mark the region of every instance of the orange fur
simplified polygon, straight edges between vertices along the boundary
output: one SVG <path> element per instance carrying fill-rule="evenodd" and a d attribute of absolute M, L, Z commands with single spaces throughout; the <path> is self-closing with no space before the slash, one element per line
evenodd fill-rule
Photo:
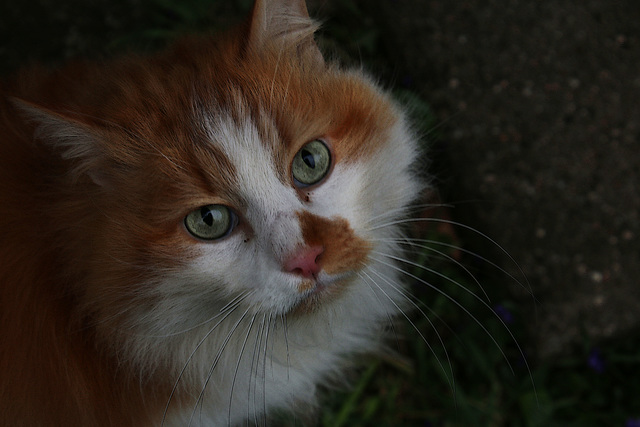
<path fill-rule="evenodd" d="M 62 211 L 71 214 L 80 210 L 55 184 L 55 171 L 62 166 L 55 156 L 37 153 L 25 135 L 29 128 L 15 126 L 17 115 L 9 116 L 13 108 L 4 100 L 1 130 L 6 137 L 13 138 L 12 144 L 1 143 L 0 232 L 2 236 L 0 250 L 0 333 L 2 340 L 0 351 L 0 370 L 2 377 L 0 384 L 0 424 L 9 426 L 60 425 L 138 425 L 149 423 L 158 403 L 154 390 L 160 393 L 164 385 L 151 380 L 143 386 L 151 392 L 145 396 L 140 394 L 140 379 L 118 365 L 117 361 L 100 353 L 95 344 L 95 333 L 83 318 L 76 318 L 79 299 L 76 281 L 81 274 L 79 266 L 72 266 L 68 256 L 75 251 L 80 263 L 89 255 L 89 248 L 62 248 L 74 238 L 59 232 Z"/>
<path fill-rule="evenodd" d="M 322 246 L 324 250 L 319 263 L 325 271 L 330 274 L 340 273 L 351 270 L 353 266 L 364 265 L 370 250 L 370 244 L 355 234 L 346 220 L 341 218 L 329 219 L 323 218 L 305 211 L 298 213 L 302 230 L 303 237 L 308 246 Z"/>

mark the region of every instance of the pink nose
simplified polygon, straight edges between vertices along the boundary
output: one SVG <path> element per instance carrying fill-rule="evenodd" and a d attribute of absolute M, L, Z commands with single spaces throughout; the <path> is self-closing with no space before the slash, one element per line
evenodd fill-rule
<path fill-rule="evenodd" d="M 284 271 L 302 276 L 306 278 L 310 278 L 316 275 L 320 272 L 321 268 L 319 264 L 319 261 L 324 249 L 320 246 L 314 246 L 310 247 L 305 247 L 284 263 Z"/>

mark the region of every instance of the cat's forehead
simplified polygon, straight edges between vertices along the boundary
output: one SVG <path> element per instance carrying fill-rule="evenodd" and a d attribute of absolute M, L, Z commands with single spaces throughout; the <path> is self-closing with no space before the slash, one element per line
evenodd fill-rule
<path fill-rule="evenodd" d="M 204 108 L 210 107 L 213 114 L 231 115 L 240 124 L 249 117 L 262 134 L 277 133 L 279 145 L 295 153 L 302 145 L 315 138 L 330 137 L 339 142 L 335 154 L 347 161 L 355 160 L 360 156 L 365 156 L 387 141 L 385 133 L 395 124 L 399 115 L 391 100 L 363 73 L 356 71 L 346 71 L 329 65 L 315 68 L 303 67 L 296 58 L 282 56 L 246 57 L 239 64 L 234 62 L 221 67 L 211 67 L 216 58 L 205 55 L 200 59 L 203 63 L 194 79 L 199 81 L 203 90 L 194 94 Z M 270 135 L 262 139 L 268 143 L 274 140 Z"/>
<path fill-rule="evenodd" d="M 219 161 L 221 157 L 232 167 L 222 171 L 212 167 L 208 172 L 214 180 L 230 184 L 229 192 L 236 193 L 240 192 L 245 203 L 250 202 L 246 199 L 260 200 L 266 198 L 274 198 L 276 193 L 274 189 L 289 186 L 289 177 L 287 147 L 279 142 L 279 137 L 272 124 L 268 123 L 269 118 L 263 117 L 261 125 L 257 123 L 248 115 L 238 119 L 229 114 L 219 114 L 210 116 L 205 116 L 202 125 L 205 132 L 206 144 L 213 149 L 212 153 Z M 229 173 L 233 176 L 220 176 Z M 261 194 L 265 197 L 255 197 Z"/>
<path fill-rule="evenodd" d="M 398 115 L 392 103 L 362 76 L 335 71 L 323 71 L 314 76 L 300 70 L 283 65 L 249 75 L 235 70 L 226 83 L 215 87 L 204 100 L 194 101 L 197 125 L 205 131 L 207 143 L 237 157 L 237 153 L 263 149 L 254 144 L 262 144 L 274 159 L 280 178 L 285 179 L 288 175 L 285 165 L 303 145 L 315 139 L 330 140 L 335 161 L 347 163 L 365 159 L 383 145 L 389 143 L 389 133 L 398 119 Z"/>

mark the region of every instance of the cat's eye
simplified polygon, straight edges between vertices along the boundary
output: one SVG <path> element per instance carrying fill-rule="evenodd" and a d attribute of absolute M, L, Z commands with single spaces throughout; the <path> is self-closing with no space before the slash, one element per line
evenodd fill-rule
<path fill-rule="evenodd" d="M 237 223 L 237 218 L 231 209 L 223 205 L 214 204 L 207 205 L 193 211 L 186 216 L 184 222 L 186 229 L 195 237 L 205 240 L 215 240 L 224 237 L 230 233 Z"/>
<path fill-rule="evenodd" d="M 327 174 L 331 165 L 331 155 L 329 150 L 325 143 L 320 140 L 313 140 L 302 147 L 295 156 L 292 163 L 292 173 L 296 186 L 301 187 L 305 187 L 313 185 L 321 181 Z"/>

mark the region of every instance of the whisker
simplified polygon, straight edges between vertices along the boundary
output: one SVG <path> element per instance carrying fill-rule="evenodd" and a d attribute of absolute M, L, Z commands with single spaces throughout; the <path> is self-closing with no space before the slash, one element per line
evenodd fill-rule
<path fill-rule="evenodd" d="M 291 83 L 293 72 L 290 71 L 288 75 L 286 86 L 284 91 L 284 95 L 282 101 L 281 101 L 283 105 L 285 103 L 288 97 L 288 95 Z"/>
<path fill-rule="evenodd" d="M 388 322 L 393 332 L 396 344 L 399 348 L 399 338 L 390 312 L 385 312 Z M 382 301 L 378 295 L 367 281 L 365 279 L 365 282 L 370 289 L 371 289 L 373 294 L 380 304 L 382 305 Z M 390 284 L 395 290 L 401 292 L 401 289 Z M 364 263 L 361 265 L 366 268 L 372 268 Z"/>
<path fill-rule="evenodd" d="M 266 416 L 267 412 L 266 395 L 266 375 L 267 355 L 267 351 L 270 333 L 271 329 L 272 316 L 273 315 L 269 314 L 269 318 L 266 324 L 266 334 L 264 344 L 263 367 L 263 381 L 262 388 L 263 410 L 263 422 L 265 426 L 267 425 Z"/>
<path fill-rule="evenodd" d="M 183 334 L 189 332 L 198 328 L 206 324 L 211 322 L 222 315 L 233 306 L 237 305 L 240 301 L 245 299 L 248 294 L 244 293 L 237 296 L 226 305 L 220 309 L 218 313 L 210 318 L 186 329 L 168 334 L 162 335 L 136 334 L 137 336 L 141 336 L 153 338 L 166 338 L 175 336 Z"/>
<path fill-rule="evenodd" d="M 515 374 L 512 366 L 499 344 L 493 336 L 479 320 L 467 309 L 461 304 L 449 295 L 432 284 L 421 278 L 391 263 L 388 263 L 372 257 L 375 261 L 379 262 L 400 272 L 407 276 L 412 278 L 426 285 L 452 302 L 461 309 L 476 322 L 490 338 L 502 354 L 512 373 Z M 474 297 L 493 312 L 490 306 L 483 300 L 474 293 L 462 285 L 451 279 L 448 279 L 459 286 Z M 421 268 L 421 265 L 387 254 L 380 254 L 383 256 Z M 517 345 L 519 350 L 520 348 L 510 330 L 501 318 L 497 316 L 499 321 L 501 322 Z M 447 280 L 446 276 L 439 274 L 441 276 Z M 525 354 L 520 350 L 523 356 Z"/>
<path fill-rule="evenodd" d="M 367 219 L 367 220 L 363 226 L 367 227 L 371 224 L 380 219 L 393 218 L 397 217 L 399 215 L 410 215 L 422 212 L 426 209 L 447 208 L 451 208 L 455 207 L 452 205 L 441 203 L 424 203 L 422 204 L 417 204 L 406 207 L 400 207 L 388 210 L 383 213 L 379 214 Z M 368 229 L 371 230 L 379 228 L 379 227 Z"/>
<path fill-rule="evenodd" d="M 399 257 L 393 255 L 387 254 L 377 251 L 371 251 L 371 252 L 388 258 L 408 264 L 435 275 L 449 282 L 454 284 L 458 287 L 464 290 L 471 295 L 476 299 L 483 302 L 485 301 L 467 287 L 463 285 L 459 282 L 433 269 L 412 261 Z"/>
<path fill-rule="evenodd" d="M 270 367 L 272 374 L 274 371 L 274 356 L 275 352 L 274 350 L 277 339 L 272 339 L 270 343 L 270 347 L 269 351 L 270 357 Z M 273 331 L 273 333 L 277 333 L 278 329 L 277 317 L 275 315 L 271 314 L 270 315 L 270 319 L 269 319 L 271 327 Z"/>
<path fill-rule="evenodd" d="M 420 139 L 422 141 L 427 141 L 433 139 L 430 137 L 450 122 L 457 118 L 465 113 L 462 109 L 458 108 L 457 110 L 451 113 L 446 117 L 438 121 L 438 123 L 431 125 L 426 132 L 421 132 Z"/>
<path fill-rule="evenodd" d="M 250 411 L 251 407 L 250 402 L 252 401 L 251 397 L 251 384 L 254 377 L 254 362 L 255 364 L 255 377 L 256 383 L 254 384 L 253 403 L 254 412 L 253 417 L 254 424 L 258 426 L 257 412 L 255 408 L 257 407 L 256 400 L 256 396 L 258 388 L 257 384 L 260 354 L 258 350 L 261 344 L 266 321 L 266 312 L 263 316 L 256 336 L 250 369 L 247 405 L 247 419 L 250 419 Z"/>
<path fill-rule="evenodd" d="M 237 296 L 228 304 L 219 310 L 217 314 L 191 327 L 175 332 L 164 334 L 154 334 L 129 331 L 125 331 L 118 327 L 117 332 L 133 337 L 148 338 L 168 338 L 180 335 L 189 332 L 207 324 L 224 315 L 231 305 L 234 305 L 245 299 L 250 293 L 246 292 Z M 99 320 L 95 320 L 82 326 L 79 331 L 105 324 L 115 319 L 123 317 L 126 313 L 131 312 L 138 306 L 134 304 L 129 306 L 125 306 L 117 312 L 103 317 Z M 153 310 L 149 310 L 145 315 L 136 315 L 137 325 L 142 324 L 152 317 L 154 312 Z M 132 329 L 136 326 L 132 324 L 127 328 Z M 163 326 L 167 327 L 167 323 Z"/>
<path fill-rule="evenodd" d="M 505 353 L 491 333 L 487 329 L 472 313 L 461 304 L 445 292 L 439 289 L 435 286 L 421 278 L 393 264 L 377 259 L 376 261 L 396 270 L 407 276 L 424 284 L 453 303 L 469 316 L 487 335 L 498 349 L 509 367 L 510 370 L 515 376 L 515 372 Z M 482 299 L 462 285 L 457 284 L 463 289 L 475 297 L 475 299 L 492 312 L 496 318 L 503 326 L 514 343 L 519 353 L 523 360 L 529 375 L 535 393 L 535 385 L 532 372 L 521 347 L 517 340 L 503 319 Z M 416 266 L 420 268 L 420 265 L 394 256 L 382 254 L 383 256 Z M 454 281 L 452 283 L 458 283 Z"/>
<path fill-rule="evenodd" d="M 449 368 L 450 376 L 433 348 L 421 331 L 409 317 L 384 290 L 366 272 L 362 271 L 357 274 L 366 276 L 365 281 L 367 283 L 366 279 L 373 283 L 397 309 L 419 335 L 434 356 L 442 371 L 449 380 L 449 384 L 455 395 L 455 378 L 453 372 L 453 367 L 447 350 L 443 340 L 429 317 L 404 291 L 370 266 L 366 266 L 370 271 L 384 281 L 404 298 L 408 302 L 419 311 L 428 322 L 436 334 L 445 354 Z"/>
<path fill-rule="evenodd" d="M 287 369 L 287 381 L 291 380 L 290 379 L 290 352 L 288 338 L 288 331 L 287 316 L 283 314 L 281 316 L 282 321 L 284 337 L 286 349 Z"/>
<path fill-rule="evenodd" d="M 256 315 L 255 313 L 252 317 L 249 325 L 243 342 L 240 351 L 236 365 L 232 382 L 230 395 L 229 397 L 228 420 L 228 426 L 230 426 L 231 418 L 231 413 L 233 398 L 233 394 L 237 376 L 242 357 L 244 353 L 247 342 L 253 328 L 254 323 L 255 321 Z"/>
<path fill-rule="evenodd" d="M 207 377 L 197 398 L 195 404 L 194 409 L 191 414 L 188 425 L 191 425 L 194 416 L 198 406 L 202 404 L 203 400 L 204 394 L 213 374 L 213 372 L 218 363 L 221 358 L 223 353 L 231 338 L 238 328 L 241 323 L 244 319 L 250 310 L 248 307 L 243 314 L 233 326 L 230 331 L 225 338 L 210 367 Z M 211 331 L 205 336 L 209 336 Z"/>
<path fill-rule="evenodd" d="M 418 242 L 442 246 L 462 252 L 474 257 L 496 269 L 513 281 L 526 291 L 534 300 L 535 302 L 539 302 L 531 290 L 517 278 L 499 265 L 473 251 L 467 249 L 460 246 L 436 240 L 430 239 L 407 238 L 406 241 L 413 242 Z"/>
<path fill-rule="evenodd" d="M 162 427 L 165 423 L 170 404 L 174 396 L 178 386 L 188 366 L 198 350 L 216 328 L 239 307 L 242 300 L 250 295 L 248 292 L 242 299 L 238 300 L 236 304 L 232 307 L 230 306 L 226 309 L 227 311 L 223 318 L 216 323 L 198 343 L 187 359 L 176 380 L 172 388 L 171 392 L 164 409 L 161 424 Z"/>
<path fill-rule="evenodd" d="M 533 290 L 524 272 L 516 260 L 509 253 L 509 252 L 493 239 L 480 231 L 472 227 L 456 221 L 438 218 L 406 218 L 379 225 L 370 230 L 374 230 L 395 225 L 422 222 L 433 222 L 447 224 L 462 228 L 470 231 L 480 236 L 488 241 L 497 248 L 505 255 L 506 255 L 519 271 L 526 283 L 526 288 L 533 298 Z"/>
<path fill-rule="evenodd" d="M 401 239 L 379 239 L 379 240 L 417 247 L 433 252 L 439 255 L 445 259 L 452 262 L 463 270 L 478 286 L 481 290 L 487 300 L 492 301 L 484 288 L 477 278 L 460 262 L 451 256 L 441 251 L 421 243 L 437 243 L 436 241 L 432 241 L 425 239 L 413 239 L 403 238 Z"/>

